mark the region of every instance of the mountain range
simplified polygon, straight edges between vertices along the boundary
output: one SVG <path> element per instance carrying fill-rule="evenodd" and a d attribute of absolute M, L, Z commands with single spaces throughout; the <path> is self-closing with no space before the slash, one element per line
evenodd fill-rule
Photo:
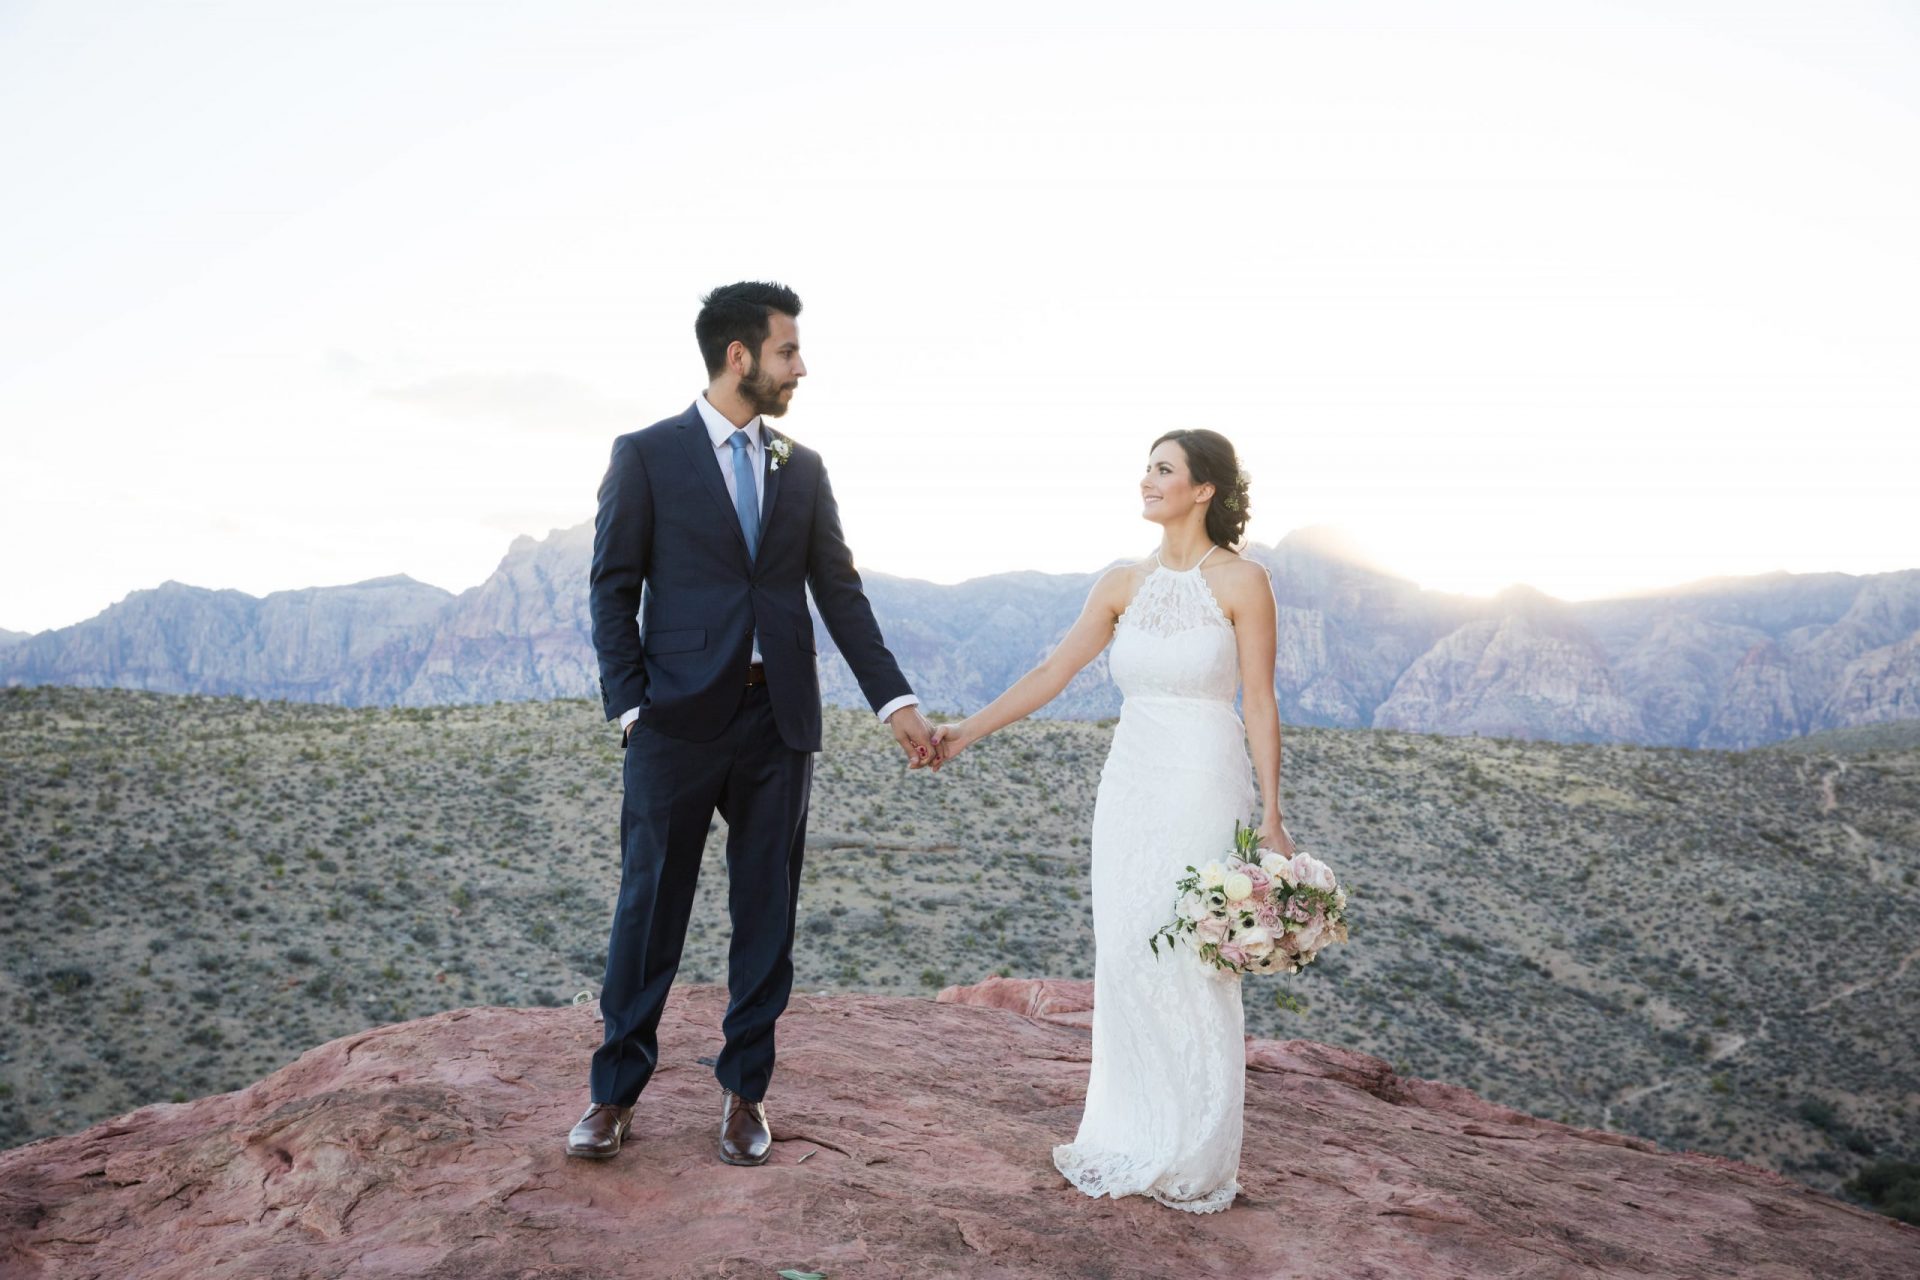
<path fill-rule="evenodd" d="M 1275 679 L 1283 723 L 1555 740 L 1741 749 L 1817 731 L 1920 717 L 1920 569 L 1867 575 L 1820 573 L 1713 578 L 1637 595 L 1570 603 L 1520 585 L 1486 598 L 1427 590 L 1352 553 L 1336 532 L 1316 525 L 1244 552 L 1270 570 L 1280 610 Z M 0 631 L 0 684 L 109 687 L 357 705 L 427 705 L 598 696 L 586 588 L 593 528 L 588 524 L 516 540 L 487 580 L 458 595 L 404 576 L 256 596 L 171 582 L 133 593 L 85 622 L 32 635 Z M 928 707 L 961 713 L 981 706 L 1048 652 L 1076 616 L 1098 573 L 1054 574 L 1021 571 L 945 585 L 869 572 L 863 581 L 891 649 Z M 1091 720 L 1116 714 L 1120 702 L 1101 657 L 1042 714 Z M 823 625 L 818 627 L 823 695 L 830 704 L 862 706 L 857 686 Z"/>

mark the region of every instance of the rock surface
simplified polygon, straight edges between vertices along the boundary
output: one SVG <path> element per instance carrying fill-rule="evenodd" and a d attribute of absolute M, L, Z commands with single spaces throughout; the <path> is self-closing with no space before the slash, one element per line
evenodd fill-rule
<path fill-rule="evenodd" d="M 712 986 L 676 989 L 661 1029 L 663 1067 L 644 1096 L 626 1149 L 610 1163 L 567 1159 L 561 1140 L 585 1104 L 584 1069 L 600 1030 L 594 1008 L 466 1008 L 329 1042 L 247 1089 L 185 1103 L 152 1105 L 84 1131 L 0 1153 L 0 1274 L 9 1277 L 440 1277 L 769 1276 L 789 1266 L 834 1277 L 1491 1276 L 1905 1277 L 1920 1273 L 1920 1232 L 1746 1165 L 1533 1118 L 1442 1083 L 1396 1076 L 1382 1060 L 1307 1040 L 1250 1041 L 1243 1199 L 1219 1216 L 1191 1217 L 1142 1199 L 1089 1201 L 1051 1169 L 1049 1147 L 1073 1136 L 1087 1076 L 1089 983 L 993 980 L 928 1001 L 876 996 L 796 997 L 780 1026 L 781 1055 L 768 1106 L 778 1142 L 766 1168 L 728 1168 L 712 1154 L 720 1094 L 698 1056 L 716 1051 L 725 992 Z"/>

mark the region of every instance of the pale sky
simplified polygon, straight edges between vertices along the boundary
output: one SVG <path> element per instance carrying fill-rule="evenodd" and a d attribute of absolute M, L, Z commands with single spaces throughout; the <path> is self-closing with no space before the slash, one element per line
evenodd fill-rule
<path fill-rule="evenodd" d="M 824 454 L 861 567 L 946 582 L 1017 568 L 1083 572 L 1155 545 L 1134 488 L 1151 439 L 1175 425 L 1229 434 L 1252 475 L 1257 542 L 1312 523 L 1340 526 L 1379 563 L 1430 587 L 1482 594 L 1519 581 L 1576 600 L 1725 573 L 1920 568 L 1920 4 L 1041 4 L 753 4 L 0 3 L 0 628 L 64 626 L 166 578 L 257 593 L 402 573 L 458 591 L 485 578 L 513 538 L 588 521 L 612 436 L 681 411 L 705 382 L 690 330 L 701 292 L 732 279 L 773 276 L 798 289 L 807 377 L 781 427 Z"/>

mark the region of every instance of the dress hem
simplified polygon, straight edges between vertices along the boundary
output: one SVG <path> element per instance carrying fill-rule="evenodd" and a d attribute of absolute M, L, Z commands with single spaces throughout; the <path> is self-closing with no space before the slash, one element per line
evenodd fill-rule
<path fill-rule="evenodd" d="M 1116 1200 L 1131 1195 L 1146 1196 L 1169 1208 L 1190 1213 L 1218 1213 L 1230 1207 L 1241 1190 L 1236 1178 L 1198 1197 L 1179 1199 L 1168 1196 L 1155 1184 L 1093 1188 L 1088 1185 L 1082 1167 L 1092 1154 L 1072 1144 L 1062 1144 L 1053 1149 L 1053 1164 L 1070 1184 L 1091 1198 L 1111 1197 Z M 1117 1153 L 1108 1153 L 1124 1164 L 1126 1157 Z"/>

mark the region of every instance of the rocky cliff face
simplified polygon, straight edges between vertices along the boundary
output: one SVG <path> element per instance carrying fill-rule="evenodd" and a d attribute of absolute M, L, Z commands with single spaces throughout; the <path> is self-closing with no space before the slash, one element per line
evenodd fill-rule
<path fill-rule="evenodd" d="M 417 659 L 404 686 L 393 696 L 369 700 L 415 705 L 589 696 L 598 692 L 598 667 L 592 651 L 587 572 L 591 559 L 592 527 L 587 525 L 552 533 L 546 540 L 518 537 L 488 580 L 454 599 L 422 634 Z"/>
<path fill-rule="evenodd" d="M 446 591 L 400 575 L 346 586 L 281 592 L 258 598 L 234 590 L 210 590 L 173 582 L 132 594 L 86 623 L 37 635 L 4 651 L 0 671 L 8 683 L 120 687 L 172 693 L 242 693 L 250 696 L 354 704 L 389 700 L 399 672 L 409 670 L 419 635 L 434 624 L 453 597 Z"/>
<path fill-rule="evenodd" d="M 1382 1060 L 1308 1040 L 1249 1041 L 1243 1195 L 1226 1212 L 1198 1220 L 1142 1199 L 1089 1200 L 1056 1174 L 1048 1153 L 1075 1130 L 1087 1081 L 1090 983 L 993 980 L 926 1000 L 865 996 L 797 997 L 782 1021 L 780 1061 L 767 1104 L 777 1143 L 766 1167 L 729 1168 L 714 1156 L 720 1091 L 699 1057 L 718 1048 L 724 990 L 676 988 L 661 1029 L 662 1068 L 643 1097 L 624 1151 L 607 1163 L 566 1158 L 562 1137 L 585 1105 L 584 1070 L 601 1030 L 595 1009 L 464 1008 L 331 1041 L 246 1089 L 182 1104 L 154 1104 L 79 1133 L 0 1152 L 0 1273 L 23 1280 L 60 1276 L 233 1278 L 290 1275 L 448 1277 L 597 1276 L 748 1277 L 794 1267 L 835 1277 L 1483 1276 L 1908 1277 L 1920 1267 L 1920 1232 L 1749 1166 L 1493 1106 L 1462 1088 L 1397 1075 Z"/>
<path fill-rule="evenodd" d="M 1867 652 L 1849 662 L 1839 675 L 1823 709 L 1822 719 L 1837 725 L 1859 725 L 1920 718 L 1920 632 L 1894 644 Z"/>
<path fill-rule="evenodd" d="M 1500 616 L 1473 620 L 1455 630 L 1413 661 L 1373 713 L 1373 727 L 1478 734 L 1488 736 L 1593 741 L 1643 741 L 1647 730 L 1637 707 L 1622 695 L 1604 656 L 1586 635 L 1569 607 L 1536 592 L 1510 591 L 1495 600 Z"/>
<path fill-rule="evenodd" d="M 1632 597 L 1570 605 L 1521 586 L 1484 600 L 1428 591 L 1357 559 L 1325 530 L 1308 528 L 1246 553 L 1271 570 L 1279 606 L 1275 683 L 1284 724 L 1731 748 L 1920 714 L 1920 570 L 1869 576 L 1776 574 L 1708 581 Z M 415 705 L 598 695 L 586 599 L 591 526 L 516 540 L 490 579 L 457 597 L 402 577 L 256 598 L 171 584 L 135 594 L 85 623 L 0 647 L 0 680 L 236 694 L 262 698 Z M 1077 615 L 1096 576 L 1022 572 L 946 586 L 868 573 L 866 588 L 894 653 L 928 706 L 961 712 L 982 706 L 1048 652 Z M 1113 716 L 1120 703 L 1101 658 L 1079 676 L 1045 714 L 1081 718 Z M 818 626 L 823 694 L 830 703 L 865 705 L 824 624 Z"/>

